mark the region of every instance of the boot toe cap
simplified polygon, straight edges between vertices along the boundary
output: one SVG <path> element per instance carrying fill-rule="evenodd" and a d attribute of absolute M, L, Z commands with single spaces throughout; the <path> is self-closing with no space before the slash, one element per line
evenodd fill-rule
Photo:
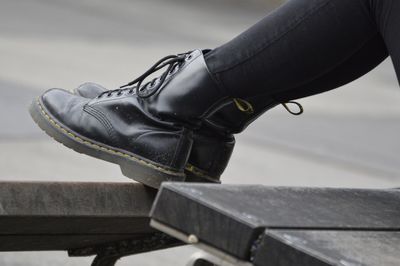
<path fill-rule="evenodd" d="M 77 105 L 81 105 L 87 100 L 78 96 L 74 95 L 69 91 L 62 89 L 53 88 L 47 91 L 41 96 L 41 102 L 48 112 L 49 112 L 54 116 L 58 118 L 62 117 L 67 114 L 71 113 L 72 109 L 76 108 Z"/>
<path fill-rule="evenodd" d="M 79 125 L 82 120 L 81 118 L 84 112 L 83 109 L 84 105 L 90 100 L 79 96 L 74 95 L 69 91 L 62 89 L 50 89 L 43 94 L 40 98 L 40 101 L 45 110 L 44 110 L 47 114 L 51 116 L 64 125 L 74 128 Z"/>

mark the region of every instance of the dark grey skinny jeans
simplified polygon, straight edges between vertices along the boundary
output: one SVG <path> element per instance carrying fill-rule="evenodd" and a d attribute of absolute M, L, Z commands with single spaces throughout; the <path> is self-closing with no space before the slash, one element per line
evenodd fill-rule
<path fill-rule="evenodd" d="M 210 70 L 227 94 L 236 97 L 246 98 L 261 95 L 273 97 L 282 102 L 312 95 L 339 87 L 360 77 L 374 68 L 390 55 L 394 64 L 398 78 L 400 74 L 400 0 L 289 0 L 276 10 L 269 14 L 256 24 L 229 42 L 213 50 L 206 55 L 206 61 Z"/>

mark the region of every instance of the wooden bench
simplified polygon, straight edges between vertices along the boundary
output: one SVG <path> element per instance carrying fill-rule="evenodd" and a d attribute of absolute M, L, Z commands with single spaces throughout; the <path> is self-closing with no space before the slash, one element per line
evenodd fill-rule
<path fill-rule="evenodd" d="M 164 183 L 159 192 L 135 183 L 62 183 L 40 182 L 0 182 L 0 251 L 22 251 L 67 250 L 70 256 L 86 256 L 97 255 L 92 265 L 99 266 L 112 266 L 121 257 L 190 243 L 206 251 L 209 256 L 196 258 L 191 265 L 225 265 L 284 266 L 305 265 L 309 266 L 332 265 L 354 266 L 359 265 L 400 265 L 400 190 L 392 189 L 380 190 L 303 188 L 294 188 L 254 186 L 219 185 L 176 183 Z"/>
<path fill-rule="evenodd" d="M 93 264 L 97 266 L 112 266 L 120 257 L 133 254 L 176 246 L 183 243 L 153 229 L 149 225 L 149 211 L 152 205 L 156 191 L 135 183 L 62 183 L 40 182 L 0 182 L 0 251 L 29 251 L 62 250 L 69 251 L 69 256 L 86 256 L 97 255 Z"/>
<path fill-rule="evenodd" d="M 151 212 L 152 226 L 186 242 L 194 244 L 221 259 L 236 265 L 274 266 L 315 265 L 341 265 L 345 266 L 368 265 L 400 266 L 400 190 L 395 189 L 379 190 L 349 189 L 297 188 L 256 186 L 218 185 L 171 183 L 164 183 Z"/>

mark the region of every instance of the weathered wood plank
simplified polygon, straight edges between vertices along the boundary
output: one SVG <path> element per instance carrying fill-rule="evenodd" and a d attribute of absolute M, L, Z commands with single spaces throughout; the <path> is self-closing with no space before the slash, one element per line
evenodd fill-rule
<path fill-rule="evenodd" d="M 98 183 L 88 182 L 84 183 L 54 182 L 0 182 L 0 217 L 19 216 L 49 216 L 56 217 L 58 216 L 98 217 L 116 216 L 121 217 L 146 217 L 154 199 L 156 191 L 137 183 Z"/>
<path fill-rule="evenodd" d="M 104 244 L 110 242 L 141 237 L 147 234 L 151 235 L 156 231 L 149 226 L 149 218 L 148 214 L 157 192 L 137 183 L 63 183 L 41 182 L 0 182 L 0 251 L 43 250 L 64 250 Z"/>
<path fill-rule="evenodd" d="M 248 260 L 250 256 L 250 250 L 256 240 L 265 229 L 302 229 L 321 230 L 326 229 L 333 230 L 367 230 L 400 231 L 400 190 L 335 189 L 313 188 L 295 188 L 256 186 L 223 185 L 168 183 L 162 186 L 151 213 L 152 218 L 159 223 L 188 235 L 193 234 L 202 242 L 214 247 L 239 259 Z"/>
<path fill-rule="evenodd" d="M 398 266 L 400 263 L 400 232 L 355 231 L 293 230 L 267 230 L 261 240 L 258 246 L 254 251 L 253 261 L 255 266 L 291 266 L 306 265 L 311 266 L 340 265 L 353 266 L 357 265 L 374 266 L 378 265 L 393 266 Z"/>

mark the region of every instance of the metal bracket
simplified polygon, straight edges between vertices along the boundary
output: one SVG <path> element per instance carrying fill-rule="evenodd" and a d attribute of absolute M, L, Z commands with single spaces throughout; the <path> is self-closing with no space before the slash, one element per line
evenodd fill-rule
<path fill-rule="evenodd" d="M 151 234 L 141 235 L 138 236 L 133 239 L 129 239 L 121 241 L 95 246 L 68 250 L 68 255 L 72 257 L 79 257 L 97 255 L 91 265 L 92 266 L 115 266 L 116 262 L 123 257 L 156 250 L 178 246 L 183 244 L 182 242 L 163 233 L 156 232 Z"/>
<path fill-rule="evenodd" d="M 196 257 L 189 262 L 189 266 L 205 265 L 234 266 L 254 266 L 251 262 L 241 260 L 236 258 L 231 255 L 226 253 L 198 240 L 198 238 L 194 235 L 188 235 L 162 223 L 154 219 L 150 220 L 150 225 L 154 228 L 160 231 L 168 234 L 187 243 L 191 244 L 195 247 L 206 252 L 207 256 L 203 258 L 200 257 L 200 260 L 196 259 Z M 195 264 L 197 261 L 197 265 Z"/>

